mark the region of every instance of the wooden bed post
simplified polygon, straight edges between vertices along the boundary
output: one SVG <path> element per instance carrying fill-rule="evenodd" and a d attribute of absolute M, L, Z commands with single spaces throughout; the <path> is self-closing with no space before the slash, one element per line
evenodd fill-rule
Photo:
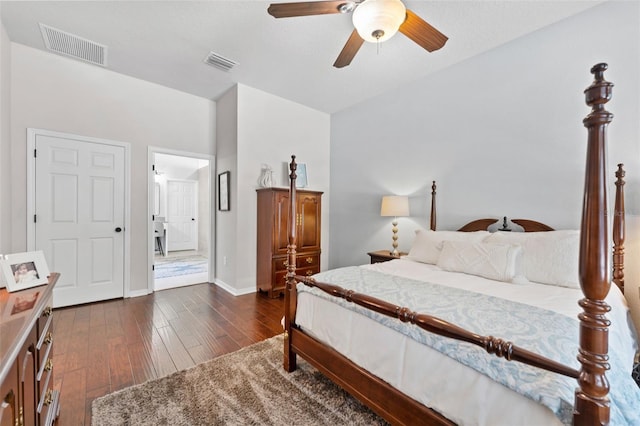
<path fill-rule="evenodd" d="M 296 156 L 292 154 L 290 166 L 289 221 L 287 255 L 287 282 L 285 291 L 284 336 L 284 369 L 288 372 L 293 372 L 296 368 L 296 355 L 292 348 L 291 339 L 291 325 L 295 319 L 297 303 L 297 295 L 295 275 L 296 265 L 296 226 L 297 222 L 296 199 L 296 176 L 297 165 L 295 161 Z"/>
<path fill-rule="evenodd" d="M 433 181 L 432 184 L 431 202 L 430 223 L 430 230 L 435 231 L 436 229 L 436 181 Z"/>
<path fill-rule="evenodd" d="M 613 281 L 624 294 L 624 253 L 625 231 L 625 211 L 623 186 L 625 185 L 624 176 L 625 178 L 625 172 L 623 168 L 624 164 L 618 164 L 618 169 L 615 174 L 617 179 L 615 183 L 616 187 L 615 206 L 613 224 Z"/>
<path fill-rule="evenodd" d="M 579 303 L 583 310 L 579 315 L 580 325 L 580 345 L 578 359 L 582 365 L 578 380 L 579 388 L 575 390 L 574 425 L 607 425 L 610 419 L 609 383 L 605 373 L 610 367 L 608 363 L 608 330 L 610 323 L 605 314 L 611 309 L 604 300 L 610 288 L 608 221 L 606 189 L 607 185 L 606 168 L 606 128 L 614 116 L 603 107 L 611 98 L 613 84 L 604 80 L 604 72 L 607 68 L 607 64 L 601 63 L 594 66 L 591 71 L 595 78 L 593 83 L 585 90 L 586 103 L 593 109 L 583 122 L 588 131 L 588 139 L 584 195 L 580 240 L 579 278 L 584 297 Z"/>

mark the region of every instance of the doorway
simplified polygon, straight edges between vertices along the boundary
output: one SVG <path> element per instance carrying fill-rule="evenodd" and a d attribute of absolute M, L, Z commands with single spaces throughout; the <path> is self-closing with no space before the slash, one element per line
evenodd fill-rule
<path fill-rule="evenodd" d="M 149 147 L 150 168 L 149 185 L 149 206 L 150 210 L 149 233 L 149 257 L 150 261 L 149 290 L 154 291 L 213 281 L 213 261 L 214 225 L 213 221 L 212 196 L 213 156 Z"/>

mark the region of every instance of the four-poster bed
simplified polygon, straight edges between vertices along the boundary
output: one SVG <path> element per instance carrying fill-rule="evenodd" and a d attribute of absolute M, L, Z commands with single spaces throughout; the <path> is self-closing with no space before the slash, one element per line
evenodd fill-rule
<path fill-rule="evenodd" d="M 487 218 L 464 226 L 464 232 L 439 235 L 440 241 L 422 251 L 423 255 L 438 246 L 439 259 L 401 260 L 359 268 L 330 271 L 311 278 L 295 275 L 296 255 L 296 227 L 289 227 L 288 276 L 285 298 L 284 369 L 295 371 L 297 354 L 386 419 L 395 424 L 461 424 L 476 416 L 472 422 L 513 424 L 518 419 L 545 423 L 608 424 L 611 416 L 619 421 L 639 415 L 627 412 L 623 399 L 640 395 L 640 391 L 628 388 L 629 382 L 619 377 L 619 364 L 626 364 L 633 355 L 629 338 L 634 331 L 625 329 L 625 306 L 620 291 L 609 293 L 610 283 L 605 151 L 605 129 L 613 116 L 603 108 L 611 96 L 612 84 L 604 80 L 605 63 L 591 68 L 596 80 L 585 92 L 587 103 L 593 110 L 583 121 L 588 130 L 588 141 L 583 213 L 580 231 L 534 232 L 519 244 L 501 240 L 511 233 L 486 234 Z M 559 265 L 565 276 L 547 278 L 530 256 L 548 241 L 558 250 L 579 245 L 579 262 L 574 271 Z M 615 282 L 623 290 L 624 205 L 622 171 L 619 167 L 613 230 Z M 502 259 L 489 268 L 461 270 L 455 251 L 465 249 Z M 534 265 L 526 272 L 544 284 L 516 282 L 516 260 L 521 258 Z M 488 322 L 509 324 L 501 332 L 510 339 L 497 338 L 481 330 L 485 313 Z M 552 231 L 538 222 L 522 220 L 518 223 L 535 231 Z M 290 201 L 295 199 L 296 162 L 292 155 Z M 606 373 L 611 364 L 616 399 L 609 399 L 609 382 Z M 435 181 L 432 190 L 431 228 L 435 230 Z M 567 305 L 548 307 L 546 302 L 563 298 L 574 302 Z M 562 351 L 579 346 L 567 359 Z M 609 330 L 616 351 L 609 352 Z M 296 217 L 295 206 L 292 202 L 289 217 Z M 548 293 L 536 300 L 539 288 Z M 580 282 L 570 284 L 572 272 Z M 533 328 L 533 318 L 541 322 L 539 328 Z M 435 235 L 425 231 L 425 242 Z M 606 316 L 611 310 L 610 304 L 614 327 Z M 454 254 L 442 262 L 445 252 Z M 540 336 L 536 340 L 527 338 L 529 334 Z M 497 240 L 491 246 L 484 242 L 491 239 Z M 499 274 L 495 264 L 502 262 Z M 619 344 L 626 349 L 617 353 Z M 581 296 L 578 309 L 574 303 Z"/>

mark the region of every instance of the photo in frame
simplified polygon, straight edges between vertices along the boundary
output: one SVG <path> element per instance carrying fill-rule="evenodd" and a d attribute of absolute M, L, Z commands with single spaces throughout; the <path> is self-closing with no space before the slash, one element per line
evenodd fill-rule
<path fill-rule="evenodd" d="M 230 211 L 230 172 L 226 171 L 218 175 L 218 210 L 223 211 Z"/>
<path fill-rule="evenodd" d="M 4 282 L 8 292 L 14 292 L 34 287 L 48 283 L 49 270 L 44 255 L 42 251 L 36 251 L 32 252 L 18 253 L 5 255 L 3 259 L 0 259 L 0 267 Z"/>

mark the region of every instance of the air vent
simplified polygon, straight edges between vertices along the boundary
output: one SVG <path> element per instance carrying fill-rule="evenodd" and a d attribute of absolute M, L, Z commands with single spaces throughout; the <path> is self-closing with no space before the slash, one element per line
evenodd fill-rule
<path fill-rule="evenodd" d="M 40 23 L 40 27 L 45 45 L 50 51 L 77 59 L 97 65 L 103 66 L 107 66 L 107 47 L 103 45 Z"/>
<path fill-rule="evenodd" d="M 203 61 L 207 64 L 213 66 L 224 71 L 229 71 L 239 63 L 233 61 L 211 51 Z"/>

